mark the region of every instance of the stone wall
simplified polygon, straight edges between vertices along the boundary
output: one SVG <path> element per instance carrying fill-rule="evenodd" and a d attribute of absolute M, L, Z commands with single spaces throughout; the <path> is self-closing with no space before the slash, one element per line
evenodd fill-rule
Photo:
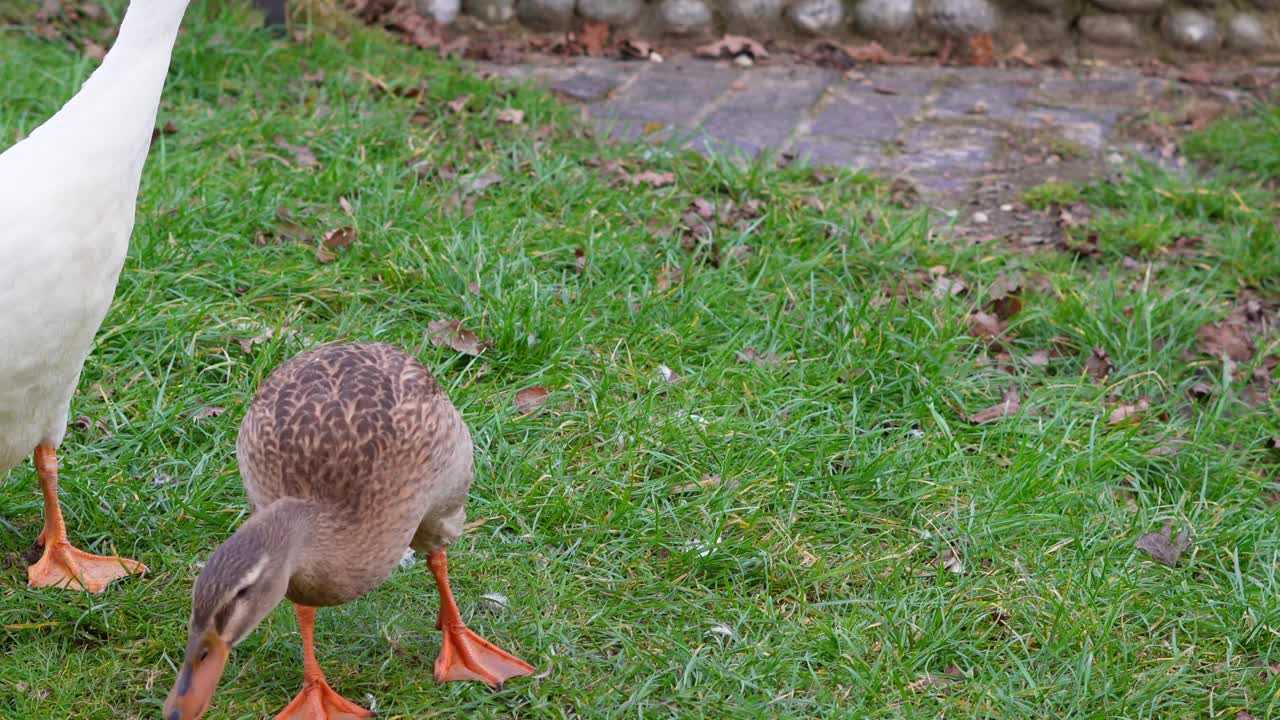
<path fill-rule="evenodd" d="M 448 23 L 460 16 L 489 26 L 515 24 L 537 31 L 564 31 L 586 20 L 601 21 L 632 37 L 702 39 L 728 33 L 749 35 L 757 39 L 800 40 L 806 38 L 829 38 L 844 42 L 873 39 L 891 48 L 937 43 L 945 37 L 961 39 L 983 33 L 994 33 L 997 43 L 1023 40 L 1035 50 L 1077 48 L 1084 56 L 1120 53 L 1141 56 L 1211 55 L 1215 54 L 1254 55 L 1275 50 L 1280 32 L 1280 0 L 415 0 L 422 12 Z"/>

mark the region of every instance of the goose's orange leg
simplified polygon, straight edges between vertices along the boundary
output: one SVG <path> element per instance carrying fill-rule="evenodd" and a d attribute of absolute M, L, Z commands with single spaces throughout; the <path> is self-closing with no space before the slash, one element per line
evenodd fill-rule
<path fill-rule="evenodd" d="M 68 540 L 63 516 L 58 501 L 58 467 L 55 449 L 46 445 L 39 445 L 34 452 L 34 460 L 45 504 L 45 524 L 38 541 L 45 547 L 40 561 L 28 568 L 29 584 L 33 587 L 62 587 L 99 593 L 113 580 L 133 574 L 144 573 L 147 568 L 139 562 L 123 558 L 91 555 L 72 546 Z"/>
<path fill-rule="evenodd" d="M 316 608 L 294 604 L 303 643 L 304 657 L 304 687 L 292 702 L 277 716 L 276 720 L 356 720 L 373 717 L 372 713 L 344 698 L 329 686 L 315 656 L 313 635 Z"/>
<path fill-rule="evenodd" d="M 513 656 L 488 642 L 467 628 L 462 619 L 449 585 L 445 550 L 439 550 L 429 555 L 428 563 L 436 580 L 441 600 L 440 615 L 437 625 L 444 633 L 443 646 L 435 664 L 434 678 L 439 682 L 466 680 L 480 680 L 499 690 L 508 678 L 532 674 L 535 668 L 522 660 Z"/>

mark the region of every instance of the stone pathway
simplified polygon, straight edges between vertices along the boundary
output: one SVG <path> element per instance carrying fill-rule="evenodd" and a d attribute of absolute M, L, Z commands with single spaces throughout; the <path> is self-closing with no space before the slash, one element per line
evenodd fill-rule
<path fill-rule="evenodd" d="M 1245 105 L 1247 92 L 1211 83 L 1190 84 L 1163 77 L 1149 77 L 1133 67 L 1099 66 L 1082 70 L 953 68 L 925 66 L 871 66 L 844 73 L 807 65 L 785 64 L 750 67 L 685 57 L 658 63 L 591 59 L 532 58 L 522 65 L 480 67 L 499 76 L 542 83 L 575 104 L 602 129 L 620 137 L 682 142 L 690 147 L 753 155 L 767 149 L 816 164 L 860 168 L 910 180 L 937 205 L 954 207 L 1001 186 L 1010 192 L 1049 180 L 1097 177 L 1141 154 L 1158 162 L 1179 163 L 1173 144 L 1132 118 L 1156 114 L 1175 124 Z"/>

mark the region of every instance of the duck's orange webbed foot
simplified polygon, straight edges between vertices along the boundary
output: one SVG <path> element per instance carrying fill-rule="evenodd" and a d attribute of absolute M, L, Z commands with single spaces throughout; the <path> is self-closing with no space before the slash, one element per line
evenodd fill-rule
<path fill-rule="evenodd" d="M 499 690 L 509 678 L 533 674 L 533 666 L 490 643 L 469 629 L 463 622 L 449 585 L 445 552 L 439 550 L 430 554 L 428 562 L 436 580 L 441 599 L 441 607 L 437 627 L 445 633 L 442 649 L 435 663 L 434 676 L 437 682 L 475 680 L 482 681 Z"/>
<path fill-rule="evenodd" d="M 341 696 L 328 685 L 326 681 L 322 679 L 306 686 L 286 708 L 277 716 L 276 720 L 357 720 L 374 717 L 372 713 Z"/>
<path fill-rule="evenodd" d="M 38 541 L 45 547 L 40 561 L 28 568 L 29 585 L 33 587 L 58 587 L 99 592 L 115 579 L 146 572 L 146 566 L 135 560 L 116 557 L 96 556 L 77 549 L 68 542 L 65 524 L 58 501 L 57 452 L 51 447 L 42 445 L 35 448 L 34 459 L 45 503 L 45 524 Z"/>
<path fill-rule="evenodd" d="M 460 623 L 455 625 L 445 624 L 444 629 L 444 640 L 441 652 L 435 663 L 434 677 L 439 682 L 478 680 L 500 690 L 505 681 L 513 677 L 529 675 L 535 671 L 533 666 L 495 646 Z"/>
<path fill-rule="evenodd" d="M 39 561 L 27 569 L 30 587 L 58 587 L 88 591 L 94 593 L 100 592 L 114 580 L 134 574 L 146 573 L 147 568 L 139 562 L 124 558 L 92 555 L 76 548 L 65 540 L 46 543 L 43 555 Z"/>

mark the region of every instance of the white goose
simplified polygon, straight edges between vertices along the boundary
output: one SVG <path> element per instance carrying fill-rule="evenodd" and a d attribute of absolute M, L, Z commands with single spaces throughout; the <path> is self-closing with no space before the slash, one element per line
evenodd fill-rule
<path fill-rule="evenodd" d="M 112 300 L 134 223 L 137 194 L 177 33 L 189 0 L 131 0 L 114 45 L 100 67 L 62 109 L 22 141 L 0 154 L 0 335 L 0 474 L 33 453 L 45 504 L 42 559 L 28 570 L 30 584 L 100 591 L 114 579 L 147 569 L 137 561 L 86 554 L 70 545 L 58 501 L 56 451 L 65 434 L 70 401 L 94 337 Z"/>

